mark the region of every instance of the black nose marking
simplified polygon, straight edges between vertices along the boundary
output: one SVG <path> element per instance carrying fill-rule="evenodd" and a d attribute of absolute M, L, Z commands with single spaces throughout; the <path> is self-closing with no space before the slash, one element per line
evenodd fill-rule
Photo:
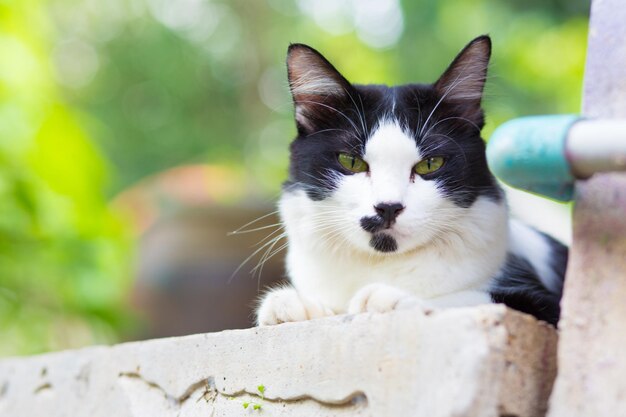
<path fill-rule="evenodd" d="M 385 228 L 390 228 L 395 221 L 398 215 L 403 211 L 405 207 L 400 203 L 380 203 L 373 207 L 378 215 L 384 220 Z"/>

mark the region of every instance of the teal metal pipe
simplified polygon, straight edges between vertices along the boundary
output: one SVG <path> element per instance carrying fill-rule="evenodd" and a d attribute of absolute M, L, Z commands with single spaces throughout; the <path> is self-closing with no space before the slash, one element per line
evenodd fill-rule
<path fill-rule="evenodd" d="M 511 186 L 559 200 L 567 201 L 572 199 L 575 179 L 566 156 L 565 148 L 569 130 L 580 117 L 573 115 L 550 115 L 548 116 L 532 116 L 515 119 L 507 122 L 498 127 L 490 138 L 487 149 L 487 157 L 490 168 L 495 175 L 503 181 Z"/>
<path fill-rule="evenodd" d="M 587 120 L 574 115 L 552 115 L 550 116 L 532 116 L 511 120 L 498 127 L 489 141 L 487 149 L 487 159 L 492 172 L 502 180 L 512 186 L 562 201 L 569 201 L 573 198 L 575 180 L 586 179 L 599 172 L 626 171 L 626 120 L 614 119 Z"/>

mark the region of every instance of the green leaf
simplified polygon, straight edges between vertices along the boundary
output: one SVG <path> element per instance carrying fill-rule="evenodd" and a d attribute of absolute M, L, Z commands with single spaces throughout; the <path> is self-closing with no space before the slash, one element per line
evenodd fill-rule
<path fill-rule="evenodd" d="M 255 410 L 259 410 L 261 409 L 261 405 L 259 404 L 254 404 L 253 409 Z"/>
<path fill-rule="evenodd" d="M 250 404 L 247 402 L 245 402 L 242 404 L 244 409 L 247 409 Z"/>
<path fill-rule="evenodd" d="M 263 394 L 264 394 L 265 390 L 265 386 L 263 385 L 259 385 L 257 388 L 260 393 Z"/>

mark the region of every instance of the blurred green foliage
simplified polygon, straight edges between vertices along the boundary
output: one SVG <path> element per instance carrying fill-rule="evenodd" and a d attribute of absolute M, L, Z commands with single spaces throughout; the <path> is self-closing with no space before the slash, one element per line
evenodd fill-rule
<path fill-rule="evenodd" d="M 67 101 L 90 115 L 85 124 L 114 166 L 115 179 L 109 190 L 113 194 L 147 175 L 187 161 L 227 162 L 245 166 L 255 190 L 276 191 L 285 171 L 288 144 L 295 132 L 291 117 L 291 101 L 287 90 L 284 56 L 289 42 L 305 42 L 323 52 L 352 82 L 391 84 L 434 81 L 456 54 L 473 37 L 488 32 L 494 39 L 494 53 L 486 104 L 488 117 L 487 136 L 500 122 L 518 115 L 578 111 L 586 43 L 587 5 L 569 1 L 433 0 L 408 1 L 386 0 L 176 0 L 126 0 L 90 1 L 55 0 L 50 11 L 59 30 L 58 45 L 53 58 Z"/>
<path fill-rule="evenodd" d="M 23 1 L 0 5 L 0 171 L 0 355 L 39 352 L 43 350 L 109 341 L 123 328 L 125 323 L 123 301 L 129 253 L 123 225 L 108 210 L 104 192 L 107 168 L 105 161 L 76 120 L 75 112 L 64 103 L 49 70 L 48 54 L 51 46 L 45 42 L 51 30 L 48 17 L 37 1 Z"/>
<path fill-rule="evenodd" d="M 520 115 L 578 111 L 586 43 L 587 3 L 564 0 L 523 1 L 481 0 L 271 0 L 256 1 L 244 0 L 0 0 L 0 341 L 0 354 L 26 353 L 116 339 L 129 319 L 123 303 L 128 286 L 131 254 L 128 228 L 112 212 L 106 200 L 149 175 L 188 162 L 215 162 L 240 167 L 247 177 L 242 185 L 250 196 L 275 195 L 286 172 L 288 144 L 295 132 L 285 77 L 284 55 L 289 42 L 305 42 L 320 50 L 353 82 L 390 84 L 433 81 L 466 43 L 478 34 L 489 33 L 493 38 L 494 52 L 485 104 L 488 120 L 485 137 L 501 122 Z"/>

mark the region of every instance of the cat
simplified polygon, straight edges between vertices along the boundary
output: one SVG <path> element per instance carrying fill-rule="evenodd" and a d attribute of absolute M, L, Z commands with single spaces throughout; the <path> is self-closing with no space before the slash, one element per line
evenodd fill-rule
<path fill-rule="evenodd" d="M 498 301 L 556 326 L 568 253 L 565 245 L 509 217 L 505 195 L 488 169 L 481 131 L 485 121 L 481 104 L 491 51 L 491 39 L 484 34 L 468 43 L 434 84 L 413 84 L 391 87 L 380 85 L 351 85 L 320 52 L 304 44 L 290 44 L 287 57 L 288 80 L 295 108 L 297 136 L 290 146 L 289 179 L 285 182 L 278 208 L 288 237 L 287 268 L 291 286 L 270 289 L 263 297 L 256 312 L 259 326 L 305 320 L 344 313 L 381 312 L 420 306 L 425 309 L 476 305 Z"/>

